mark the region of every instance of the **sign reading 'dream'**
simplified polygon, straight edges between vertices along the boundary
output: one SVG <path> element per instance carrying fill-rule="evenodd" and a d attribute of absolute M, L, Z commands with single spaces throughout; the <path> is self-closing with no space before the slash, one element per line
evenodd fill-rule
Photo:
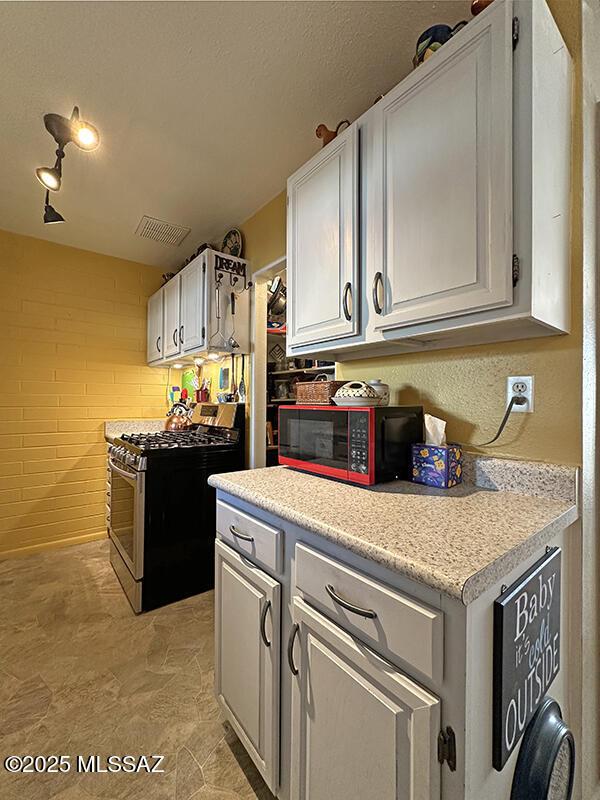
<path fill-rule="evenodd" d="M 494 602 L 493 749 L 493 765 L 496 770 L 501 770 L 520 739 L 560 668 L 561 548 L 552 548 Z"/>

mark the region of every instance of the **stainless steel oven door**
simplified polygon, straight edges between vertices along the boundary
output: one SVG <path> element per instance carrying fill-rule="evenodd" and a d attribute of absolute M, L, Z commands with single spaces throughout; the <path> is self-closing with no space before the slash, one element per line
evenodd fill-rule
<path fill-rule="evenodd" d="M 139 580 L 143 577 L 144 543 L 144 493 L 145 475 L 144 471 L 138 472 L 116 463 L 109 456 L 109 466 L 111 473 L 111 484 L 109 526 L 109 535 L 129 569 L 134 579 Z"/>

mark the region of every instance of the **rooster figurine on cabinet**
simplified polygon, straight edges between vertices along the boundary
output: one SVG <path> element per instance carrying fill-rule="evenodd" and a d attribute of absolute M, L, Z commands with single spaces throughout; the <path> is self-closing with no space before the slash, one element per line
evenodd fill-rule
<path fill-rule="evenodd" d="M 332 141 L 340 133 L 341 126 L 345 125 L 347 128 L 350 124 L 349 120 L 342 120 L 336 127 L 335 131 L 328 129 L 326 125 L 322 123 L 317 126 L 315 133 L 318 138 L 322 139 L 322 146 L 324 147 Z"/>

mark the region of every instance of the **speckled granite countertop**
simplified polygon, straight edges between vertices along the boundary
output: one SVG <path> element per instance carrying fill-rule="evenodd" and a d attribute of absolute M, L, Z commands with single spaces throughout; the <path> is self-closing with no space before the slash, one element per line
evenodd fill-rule
<path fill-rule="evenodd" d="M 384 484 L 368 489 L 328 480 L 282 467 L 273 467 L 211 476 L 209 483 L 214 487 L 339 544 L 354 552 L 468 604 L 534 553 L 559 531 L 576 521 L 578 513 L 575 501 L 576 469 L 556 466 L 557 479 L 572 475 L 572 496 L 565 497 L 564 486 L 557 499 L 540 495 L 533 484 L 531 494 L 492 490 L 465 483 L 450 490 L 441 490 L 401 481 Z M 550 479 L 550 466 L 544 473 L 545 487 Z M 496 483 L 500 482 L 501 468 L 495 475 Z M 537 479 L 534 471 L 531 483 Z"/>
<path fill-rule="evenodd" d="M 138 419 L 116 420 L 106 421 L 104 424 L 104 432 L 106 441 L 111 443 L 123 433 L 151 433 L 164 430 L 165 418 L 158 419 Z"/>

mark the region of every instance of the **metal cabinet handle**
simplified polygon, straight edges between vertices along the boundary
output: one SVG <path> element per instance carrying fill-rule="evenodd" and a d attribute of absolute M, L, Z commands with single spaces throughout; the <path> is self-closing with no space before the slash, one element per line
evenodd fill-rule
<path fill-rule="evenodd" d="M 298 675 L 298 670 L 295 665 L 293 659 L 293 650 L 295 639 L 299 631 L 299 627 L 300 627 L 298 623 L 294 623 L 291 632 L 287 648 L 287 656 L 289 667 L 293 675 Z"/>
<path fill-rule="evenodd" d="M 268 640 L 265 627 L 267 614 L 271 606 L 271 600 L 266 600 L 263 606 L 261 614 L 260 625 L 260 632 L 262 640 L 266 647 L 270 647 L 272 643 Z"/>
<path fill-rule="evenodd" d="M 345 285 L 343 293 L 343 309 L 344 315 L 347 321 L 351 321 L 352 315 L 349 309 L 348 298 L 352 299 L 351 284 L 349 281 Z"/>
<path fill-rule="evenodd" d="M 254 542 L 254 538 L 246 534 L 237 531 L 233 524 L 229 528 L 232 535 L 244 541 L 250 542 Z"/>
<path fill-rule="evenodd" d="M 178 332 L 177 328 L 176 328 L 173 333 L 173 342 L 176 347 L 178 343 L 177 340 L 177 336 Z"/>
<path fill-rule="evenodd" d="M 362 608 L 353 604 L 339 596 L 332 585 L 328 584 L 325 587 L 328 594 L 332 600 L 346 610 L 366 618 L 375 619 L 377 616 L 376 612 L 371 609 Z"/>
<path fill-rule="evenodd" d="M 160 334 L 157 338 L 156 343 L 156 348 L 159 353 L 161 352 L 161 348 L 160 345 L 161 341 L 161 337 Z"/>
<path fill-rule="evenodd" d="M 184 329 L 184 325 L 182 325 L 181 324 L 179 333 L 180 343 L 183 344 L 184 340 L 183 335 Z"/>
<path fill-rule="evenodd" d="M 376 313 L 380 316 L 383 312 L 383 308 L 380 304 L 378 294 L 379 286 L 383 287 L 383 277 L 381 272 L 376 272 L 374 279 L 372 292 L 373 304 Z"/>

